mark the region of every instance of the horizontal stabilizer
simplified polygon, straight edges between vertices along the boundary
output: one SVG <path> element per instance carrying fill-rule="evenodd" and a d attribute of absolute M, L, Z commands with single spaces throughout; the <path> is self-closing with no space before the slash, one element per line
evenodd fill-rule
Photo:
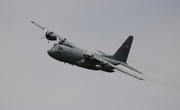
<path fill-rule="evenodd" d="M 97 51 L 103 55 L 107 56 L 107 54 L 101 51 L 97 50 Z"/>

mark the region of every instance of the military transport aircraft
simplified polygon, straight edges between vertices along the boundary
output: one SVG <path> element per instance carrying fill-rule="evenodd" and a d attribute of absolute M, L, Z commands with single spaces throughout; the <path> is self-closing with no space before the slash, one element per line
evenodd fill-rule
<path fill-rule="evenodd" d="M 59 43 L 55 43 L 53 47 L 49 50 L 47 52 L 51 57 L 59 61 L 67 63 L 78 66 L 84 68 L 94 70 L 99 70 L 109 72 L 114 72 L 114 69 L 118 70 L 128 75 L 138 79 L 141 80 L 145 80 L 143 79 L 138 77 L 128 72 L 127 72 L 120 68 L 115 65 L 122 65 L 138 73 L 142 74 L 143 73 L 139 71 L 132 67 L 126 63 L 131 46 L 133 40 L 133 36 L 129 36 L 126 40 L 114 54 L 115 55 L 108 55 L 103 52 L 99 51 L 98 52 L 102 54 L 103 55 L 101 55 L 94 53 L 89 52 L 78 47 L 74 44 L 70 42 L 65 38 L 62 37 L 42 26 L 32 21 L 31 22 L 40 28 L 45 31 L 45 36 L 47 40 L 56 41 Z"/>

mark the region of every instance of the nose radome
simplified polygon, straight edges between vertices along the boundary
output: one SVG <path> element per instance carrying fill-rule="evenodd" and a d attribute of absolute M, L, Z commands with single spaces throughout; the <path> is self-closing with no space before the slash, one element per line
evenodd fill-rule
<path fill-rule="evenodd" d="M 46 52 L 51 56 L 52 54 L 52 50 L 50 49 Z"/>

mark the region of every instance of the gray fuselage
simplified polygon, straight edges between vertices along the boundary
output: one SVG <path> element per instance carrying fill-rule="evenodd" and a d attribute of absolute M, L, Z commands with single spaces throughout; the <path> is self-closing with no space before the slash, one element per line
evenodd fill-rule
<path fill-rule="evenodd" d="M 88 69 L 97 70 L 102 70 L 108 72 L 114 72 L 112 67 L 111 67 L 107 65 L 103 65 L 103 67 L 100 63 L 100 62 L 93 58 L 89 58 L 89 59 L 87 62 L 85 59 L 85 53 L 86 51 L 76 47 L 76 48 L 68 46 L 69 45 L 64 45 L 57 43 L 50 49 L 49 49 L 47 53 L 53 58 L 59 61 L 67 63 L 81 67 Z M 114 62 L 113 59 L 107 58 L 105 56 L 101 55 L 98 56 L 103 57 L 103 59 L 105 59 L 112 63 L 117 65 L 118 64 L 115 60 Z"/>

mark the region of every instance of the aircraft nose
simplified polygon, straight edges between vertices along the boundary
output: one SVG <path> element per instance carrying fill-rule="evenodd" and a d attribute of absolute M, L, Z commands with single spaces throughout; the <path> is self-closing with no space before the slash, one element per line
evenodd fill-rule
<path fill-rule="evenodd" d="M 46 52 L 51 56 L 53 52 L 51 49 Z"/>

